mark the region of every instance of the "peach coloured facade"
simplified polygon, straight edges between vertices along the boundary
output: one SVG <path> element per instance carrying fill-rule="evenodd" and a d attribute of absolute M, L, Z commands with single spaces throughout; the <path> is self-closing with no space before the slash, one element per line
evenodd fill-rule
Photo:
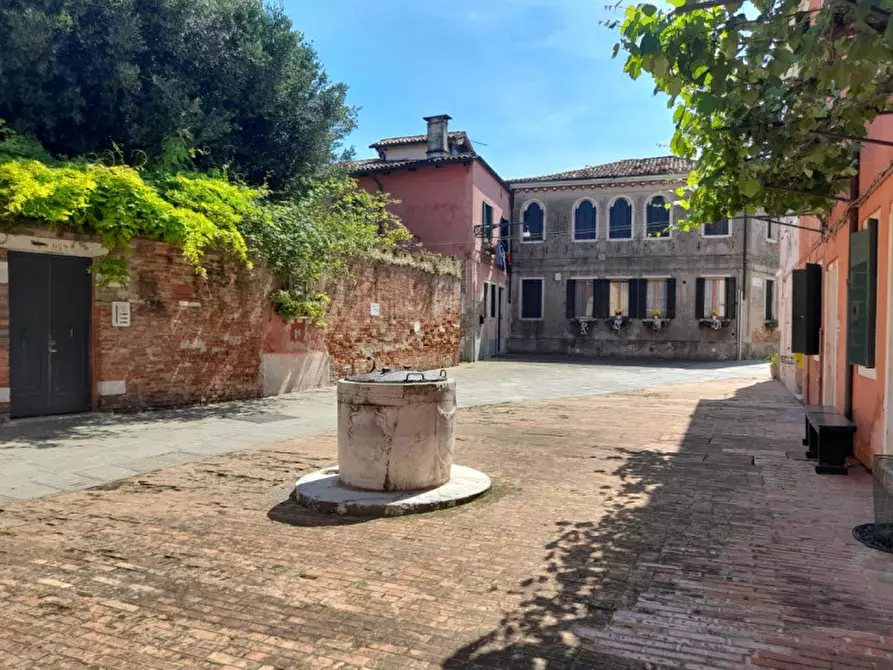
<path fill-rule="evenodd" d="M 891 341 L 891 278 L 890 272 L 893 241 L 891 234 L 893 211 L 893 148 L 864 143 L 860 157 L 860 198 L 865 198 L 858 206 L 858 221 L 861 229 L 869 217 L 878 219 L 877 311 L 875 367 L 871 369 L 854 368 L 852 391 L 852 419 L 857 425 L 854 451 L 860 461 L 870 468 L 873 454 L 893 454 L 892 417 L 884 401 L 891 391 Z M 821 350 L 819 355 L 806 357 L 803 373 L 803 399 L 806 404 L 832 404 L 843 411 L 845 407 L 845 389 L 848 367 L 846 362 L 847 284 L 849 257 L 849 224 L 845 222 L 824 242 L 818 233 L 801 230 L 799 268 L 808 263 L 820 263 L 823 268 L 823 300 Z M 893 140 L 893 116 L 882 116 L 869 127 L 868 138 Z M 832 225 L 846 215 L 846 204 L 840 204 L 828 219 Z M 804 225 L 818 227 L 818 221 L 809 217 L 800 217 Z"/>
<path fill-rule="evenodd" d="M 497 267 L 495 256 L 484 252 L 484 241 L 474 236 L 474 227 L 482 224 L 484 201 L 493 208 L 493 242 L 499 241 L 499 220 L 510 215 L 510 194 L 504 184 L 476 158 L 466 161 L 381 172 L 357 178 L 361 187 L 370 191 L 385 191 L 401 202 L 392 208 L 408 229 L 428 251 L 456 257 L 463 263 L 463 281 L 460 349 L 462 360 L 475 361 L 504 351 L 508 322 L 508 285 L 506 272 Z M 497 300 L 491 305 L 493 294 Z"/>

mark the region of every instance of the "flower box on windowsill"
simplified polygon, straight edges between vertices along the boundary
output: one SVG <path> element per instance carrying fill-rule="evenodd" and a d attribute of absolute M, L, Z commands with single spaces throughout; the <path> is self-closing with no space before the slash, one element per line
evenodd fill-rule
<path fill-rule="evenodd" d="M 710 328 L 714 330 L 719 330 L 727 327 L 731 324 L 731 319 L 721 318 L 703 318 L 699 320 L 699 327 L 704 328 Z"/>
<path fill-rule="evenodd" d="M 775 319 L 769 319 L 764 321 L 764 326 L 768 329 L 777 329 L 778 327 L 778 321 Z"/>
<path fill-rule="evenodd" d="M 579 335 L 584 336 L 590 333 L 592 325 L 598 321 L 598 319 L 594 317 L 573 317 L 571 321 L 572 326 L 579 330 Z"/>
<path fill-rule="evenodd" d="M 606 318 L 605 321 L 610 328 L 616 333 L 618 334 L 628 325 L 630 321 L 629 317 L 620 315 L 616 315 L 611 317 Z"/>
<path fill-rule="evenodd" d="M 671 322 L 671 320 L 666 318 L 646 318 L 641 320 L 642 325 L 647 328 L 656 332 L 659 332 L 665 329 Z"/>

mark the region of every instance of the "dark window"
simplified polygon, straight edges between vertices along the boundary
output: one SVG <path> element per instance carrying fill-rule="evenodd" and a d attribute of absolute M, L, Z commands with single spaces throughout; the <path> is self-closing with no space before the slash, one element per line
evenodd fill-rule
<path fill-rule="evenodd" d="M 775 229 L 773 223 L 769 221 L 766 222 L 767 228 L 767 232 L 766 236 L 768 240 L 775 240 Z"/>
<path fill-rule="evenodd" d="M 775 308 L 774 304 L 775 290 L 774 292 L 775 284 L 774 280 L 770 280 L 766 279 L 765 296 L 765 315 L 764 317 L 766 321 L 771 321 L 775 319 Z"/>
<path fill-rule="evenodd" d="M 847 362 L 869 368 L 875 368 L 875 343 L 876 335 L 878 219 L 869 219 L 867 228 L 850 234 L 849 251 L 849 272 L 847 296 L 847 332 L 846 336 Z"/>
<path fill-rule="evenodd" d="M 523 226 L 522 241 L 540 241 L 544 240 L 544 212 L 542 208 L 538 203 L 533 202 L 528 204 L 524 211 L 523 218 Z"/>
<path fill-rule="evenodd" d="M 541 319 L 543 310 L 542 297 L 543 281 L 540 279 L 522 279 L 521 284 L 521 319 Z"/>
<path fill-rule="evenodd" d="M 575 210 L 574 215 L 574 240 L 596 240 L 596 207 L 589 201 L 587 200 L 580 203 Z"/>
<path fill-rule="evenodd" d="M 792 325 L 791 330 L 792 352 L 813 355 L 819 353 L 822 304 L 822 267 L 817 264 L 806 264 L 805 268 L 792 270 L 792 294 L 791 307 Z"/>
<path fill-rule="evenodd" d="M 713 223 L 707 224 L 704 227 L 704 236 L 727 236 L 729 233 L 729 222 L 728 218 L 724 218 Z"/>
<path fill-rule="evenodd" d="M 482 224 L 484 239 L 488 240 L 492 240 L 493 234 L 493 207 L 486 202 L 482 202 Z"/>
<path fill-rule="evenodd" d="M 666 237 L 669 235 L 670 219 L 670 212 L 667 206 L 666 200 L 661 196 L 655 196 L 649 203 L 646 212 L 646 233 L 648 237 Z"/>
<path fill-rule="evenodd" d="M 491 284 L 490 287 L 491 291 L 490 298 L 490 317 L 496 317 L 497 303 L 496 297 L 497 295 L 497 287 L 495 284 Z"/>
<path fill-rule="evenodd" d="M 510 230 L 509 221 L 503 217 L 500 221 L 499 226 L 499 235 L 501 239 L 508 240 L 510 234 Z"/>
<path fill-rule="evenodd" d="M 618 198 L 610 208 L 609 219 L 609 239 L 632 239 L 632 208 L 630 202 L 623 198 Z"/>

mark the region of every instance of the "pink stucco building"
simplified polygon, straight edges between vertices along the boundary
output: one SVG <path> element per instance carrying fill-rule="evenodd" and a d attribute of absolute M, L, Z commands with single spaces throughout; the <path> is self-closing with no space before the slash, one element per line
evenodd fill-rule
<path fill-rule="evenodd" d="M 348 165 L 362 187 L 371 191 L 385 191 L 401 202 L 393 207 L 408 229 L 427 250 L 455 257 L 462 262 L 464 276 L 461 315 L 461 358 L 466 361 L 474 361 L 504 352 L 509 323 L 508 314 L 510 260 L 506 243 L 509 227 L 507 223 L 511 210 L 511 192 L 507 185 L 475 150 L 466 132 L 448 130 L 449 115 L 426 117 L 427 134 L 383 139 L 370 146 L 378 152 L 378 158 L 355 161 Z M 475 226 L 481 226 L 485 234 L 483 238 L 474 234 Z"/>

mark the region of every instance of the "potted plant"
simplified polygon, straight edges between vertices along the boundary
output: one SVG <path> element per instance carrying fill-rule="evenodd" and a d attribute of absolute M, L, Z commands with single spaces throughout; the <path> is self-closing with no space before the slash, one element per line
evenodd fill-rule
<path fill-rule="evenodd" d="M 613 318 L 609 319 L 612 330 L 616 333 L 619 334 L 627 321 L 626 317 L 623 316 L 622 310 L 617 309 L 619 310 L 615 310 Z"/>
<path fill-rule="evenodd" d="M 770 374 L 773 379 L 778 379 L 778 363 L 779 357 L 777 352 L 772 352 L 769 357 L 770 365 Z"/>
<path fill-rule="evenodd" d="M 777 319 L 768 319 L 764 321 L 764 326 L 768 329 L 777 329 L 778 327 L 778 323 Z"/>
<path fill-rule="evenodd" d="M 702 327 L 708 327 L 714 330 L 718 331 L 730 324 L 730 320 L 721 317 L 718 310 L 714 309 L 711 313 L 711 317 L 708 319 L 700 319 L 698 324 Z"/>
<path fill-rule="evenodd" d="M 664 326 L 669 323 L 669 320 L 662 319 L 662 311 L 657 308 L 652 310 L 650 318 L 642 320 L 643 325 L 647 326 L 656 332 L 661 331 Z"/>

